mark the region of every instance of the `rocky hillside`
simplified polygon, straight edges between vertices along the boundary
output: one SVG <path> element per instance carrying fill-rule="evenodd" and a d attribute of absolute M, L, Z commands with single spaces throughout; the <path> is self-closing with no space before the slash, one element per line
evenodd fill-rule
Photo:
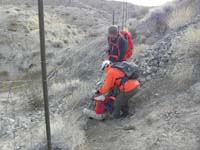
<path fill-rule="evenodd" d="M 199 150 L 199 132 L 200 122 L 199 117 L 200 69 L 200 15 L 199 0 L 190 1 L 186 0 L 161 7 L 148 9 L 129 5 L 129 12 L 128 28 L 133 33 L 135 40 L 135 47 L 133 59 L 140 66 L 141 74 L 142 90 L 130 102 L 131 109 L 133 116 L 120 120 L 110 120 L 99 122 L 85 118 L 82 114 L 82 109 L 88 105 L 92 89 L 96 88 L 95 83 L 100 79 L 102 74 L 99 70 L 100 65 L 105 56 L 103 51 L 106 47 L 106 31 L 111 22 L 113 8 L 121 8 L 121 2 L 110 2 L 94 0 L 70 1 L 45 1 L 45 14 L 47 57 L 49 94 L 51 118 L 52 139 L 53 149 L 72 150 L 105 150 L 109 149 L 132 150 Z M 15 2 L 9 1 L 0 6 L 0 49 L 0 145 L 0 149 L 5 150 L 17 149 L 21 150 L 34 149 L 40 150 L 45 149 L 45 127 L 44 123 L 40 73 L 40 61 L 38 33 L 37 6 L 32 0 L 24 2 L 17 0 Z"/>

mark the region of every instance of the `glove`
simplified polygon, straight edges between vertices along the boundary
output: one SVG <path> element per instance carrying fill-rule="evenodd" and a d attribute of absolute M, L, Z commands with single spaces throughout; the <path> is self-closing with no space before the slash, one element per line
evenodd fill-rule
<path fill-rule="evenodd" d="M 100 95 L 100 92 L 97 90 L 92 90 L 92 97 L 91 97 L 93 101 L 94 99 L 97 95 Z"/>
<path fill-rule="evenodd" d="M 98 86 L 102 85 L 103 82 L 101 81 L 99 81 L 95 84 Z"/>
<path fill-rule="evenodd" d="M 109 52 L 108 53 L 109 50 L 108 49 L 104 49 L 104 53 L 108 54 Z"/>
<path fill-rule="evenodd" d="M 98 89 L 95 93 L 96 95 L 101 93 L 99 91 Z"/>
<path fill-rule="evenodd" d="M 105 96 L 101 94 L 97 94 L 94 98 L 94 100 L 99 101 L 104 101 L 105 100 Z"/>

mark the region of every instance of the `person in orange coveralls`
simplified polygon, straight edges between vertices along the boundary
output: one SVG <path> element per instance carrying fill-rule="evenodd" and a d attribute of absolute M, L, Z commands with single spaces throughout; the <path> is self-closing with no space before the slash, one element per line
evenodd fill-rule
<path fill-rule="evenodd" d="M 113 118 L 115 118 L 126 117 L 129 113 L 129 111 L 128 100 L 137 93 L 140 85 L 140 82 L 136 80 L 130 79 L 128 79 L 122 86 L 121 81 L 124 76 L 125 78 L 125 73 L 119 69 L 117 68 L 112 68 L 112 65 L 110 61 L 109 60 L 105 60 L 102 64 L 102 65 L 101 69 L 105 71 L 106 73 L 106 77 L 103 86 L 99 87 L 98 91 L 96 93 L 104 94 L 109 93 L 111 93 L 111 91 L 115 91 L 115 94 L 116 98 L 114 102 L 114 110 L 112 114 Z M 116 91 L 118 91 L 117 93 L 116 95 Z"/>

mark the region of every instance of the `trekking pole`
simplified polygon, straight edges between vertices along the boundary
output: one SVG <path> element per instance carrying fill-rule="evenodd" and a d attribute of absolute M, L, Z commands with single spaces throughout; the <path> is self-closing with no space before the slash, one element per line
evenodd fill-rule
<path fill-rule="evenodd" d="M 113 20 L 112 25 L 116 24 L 115 23 L 115 11 L 113 9 Z"/>
<path fill-rule="evenodd" d="M 122 31 L 124 27 L 124 0 L 123 0 L 123 4 L 122 13 Z"/>
<path fill-rule="evenodd" d="M 43 0 L 38 0 L 38 10 L 39 24 L 40 42 L 41 61 L 42 75 L 43 90 L 44 104 L 45 114 L 46 130 L 47 142 L 47 146 L 48 150 L 51 150 L 51 139 L 50 122 L 49 111 L 48 96 L 48 92 L 46 72 L 46 65 L 45 42 L 45 38 L 44 21 L 44 15 L 43 4 Z"/>
<path fill-rule="evenodd" d="M 125 26 L 126 28 L 128 17 L 128 7 L 127 0 L 126 0 L 126 4 L 125 9 L 126 10 L 125 17 Z"/>

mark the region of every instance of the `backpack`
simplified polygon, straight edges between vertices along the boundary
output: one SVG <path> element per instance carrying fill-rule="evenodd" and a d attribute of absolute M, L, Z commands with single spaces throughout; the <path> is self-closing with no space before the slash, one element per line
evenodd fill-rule
<path fill-rule="evenodd" d="M 137 66 L 134 62 L 130 62 L 124 61 L 122 62 L 117 62 L 112 64 L 113 69 L 114 68 L 117 68 L 124 72 L 125 74 L 125 76 L 123 77 L 117 78 L 120 79 L 121 79 L 121 83 L 120 85 L 126 84 L 124 83 L 130 79 L 134 79 L 134 80 L 139 78 L 139 69 L 138 64 Z"/>
<path fill-rule="evenodd" d="M 134 44 L 132 38 L 132 34 L 128 31 L 121 31 L 122 32 L 120 32 L 122 36 L 123 34 L 123 36 L 128 42 L 128 47 L 125 55 L 125 59 L 123 60 L 127 60 L 132 56 L 133 52 Z"/>

